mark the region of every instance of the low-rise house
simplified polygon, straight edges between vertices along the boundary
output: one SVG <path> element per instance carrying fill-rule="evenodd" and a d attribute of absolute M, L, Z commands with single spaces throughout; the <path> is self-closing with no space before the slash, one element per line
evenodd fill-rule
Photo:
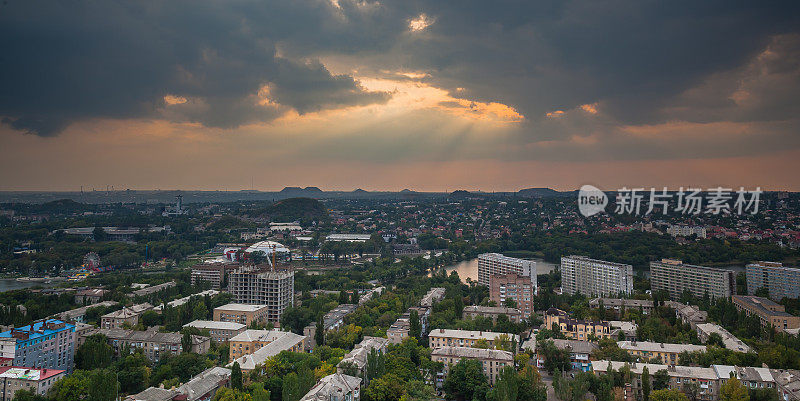
<path fill-rule="evenodd" d="M 13 401 L 16 391 L 23 390 L 28 390 L 35 394 L 42 396 L 46 395 L 53 384 L 65 376 L 66 371 L 53 369 L 40 369 L 24 367 L 5 366 L 0 368 L 0 401 Z"/>
<path fill-rule="evenodd" d="M 82 345 L 87 338 L 95 334 L 104 334 L 117 355 L 127 346 L 132 350 L 141 349 L 143 353 L 150 361 L 158 362 L 165 353 L 178 354 L 182 353 L 182 343 L 183 335 L 179 333 L 163 333 L 153 330 L 141 331 L 118 329 L 97 329 L 88 331 L 78 338 L 78 346 Z M 200 354 L 207 353 L 210 348 L 210 338 L 202 336 L 192 335 L 191 351 Z"/>
<path fill-rule="evenodd" d="M 231 322 L 225 322 L 202 320 L 196 320 L 183 326 L 184 327 L 193 327 L 202 330 L 208 330 L 211 340 L 217 343 L 222 343 L 231 339 L 246 330 L 246 326 L 244 324 Z"/>
<path fill-rule="evenodd" d="M 501 315 L 506 315 L 511 322 L 519 323 L 522 319 L 522 312 L 518 309 L 514 308 L 502 307 L 476 306 L 466 306 L 463 310 L 463 317 L 473 319 L 477 317 L 491 318 L 495 322 L 497 321 L 497 317 Z"/>
<path fill-rule="evenodd" d="M 664 364 L 671 365 L 677 365 L 680 353 L 685 352 L 702 352 L 706 351 L 706 346 L 702 345 L 661 343 L 651 342 L 623 341 L 616 342 L 620 348 L 626 351 L 633 356 L 644 360 L 648 360 L 652 358 L 659 358 Z"/>
<path fill-rule="evenodd" d="M 600 347 L 588 341 L 557 339 L 547 340 L 552 342 L 556 348 L 566 350 L 570 353 L 570 360 L 572 369 L 586 372 L 591 371 L 592 365 L 592 353 Z M 543 369 L 546 359 L 541 352 L 541 346 L 537 355 L 537 368 Z"/>
<path fill-rule="evenodd" d="M 489 381 L 489 383 L 493 385 L 504 366 L 513 366 L 514 362 L 513 355 L 511 352 L 501 350 L 476 348 L 457 346 L 442 346 L 434 349 L 431 353 L 431 360 L 435 362 L 443 362 L 444 368 L 437 378 L 437 386 L 441 386 L 450 369 L 463 358 L 479 360 L 483 366 L 483 370 Z"/>
<path fill-rule="evenodd" d="M 298 352 L 302 352 L 305 348 L 306 336 L 298 335 L 291 332 L 281 332 L 274 340 L 261 347 L 251 354 L 244 355 L 236 359 L 227 366 L 232 367 L 234 362 L 238 363 L 243 372 L 248 372 L 263 364 L 268 359 L 278 354 L 283 351 Z"/>
<path fill-rule="evenodd" d="M 554 308 L 550 308 L 545 313 L 545 329 L 552 329 L 555 325 L 568 339 L 585 340 L 589 340 L 590 336 L 595 336 L 599 338 L 607 338 L 611 336 L 611 327 L 607 321 L 593 321 L 574 319 L 567 312 Z"/>
<path fill-rule="evenodd" d="M 654 305 L 652 300 L 623 299 L 621 298 L 595 298 L 589 301 L 590 308 L 598 308 L 602 306 L 606 309 L 612 309 L 617 311 L 628 310 L 638 310 L 645 314 L 649 314 L 652 312 Z"/>
<path fill-rule="evenodd" d="M 310 389 L 308 393 L 303 396 L 300 401 L 360 401 L 360 391 L 362 379 L 357 377 L 346 375 L 340 373 L 336 373 L 324 377 Z"/>
<path fill-rule="evenodd" d="M 365 386 L 369 379 L 364 376 L 369 353 L 374 350 L 381 354 L 385 353 L 389 342 L 389 340 L 385 338 L 365 336 L 361 342 L 355 346 L 353 350 L 346 354 L 337 366 L 337 372 L 347 374 L 349 369 L 354 368 L 359 377 L 365 378 Z"/>
<path fill-rule="evenodd" d="M 146 312 L 153 309 L 153 306 L 148 303 L 144 303 L 128 307 L 124 307 L 117 311 L 111 312 L 101 317 L 101 328 L 106 329 L 123 329 L 126 325 L 130 327 L 136 326 L 138 324 L 140 316 Z"/>
<path fill-rule="evenodd" d="M 722 327 L 713 323 L 701 323 L 696 325 L 696 329 L 698 334 L 698 338 L 703 342 L 707 342 L 709 338 L 712 334 L 718 334 L 721 338 L 725 348 L 734 351 L 747 353 L 752 351 L 752 348 L 739 339 Z"/>
<path fill-rule="evenodd" d="M 459 347 L 474 347 L 479 340 L 484 340 L 491 347 L 496 347 L 497 341 L 501 338 L 505 338 L 511 343 L 515 343 L 518 347 L 520 343 L 520 336 L 512 334 L 484 331 L 459 330 L 449 329 L 434 329 L 429 335 L 429 343 L 431 348 L 450 346 Z"/>

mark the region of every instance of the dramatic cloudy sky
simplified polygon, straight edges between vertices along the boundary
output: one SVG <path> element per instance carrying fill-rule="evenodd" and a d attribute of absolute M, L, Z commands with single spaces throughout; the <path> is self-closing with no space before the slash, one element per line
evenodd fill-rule
<path fill-rule="evenodd" d="M 0 4 L 0 190 L 74 190 L 81 187 L 216 189 L 279 189 L 287 185 L 318 186 L 325 189 L 512 190 L 536 185 L 570 190 L 588 182 L 609 189 L 625 186 L 740 186 L 800 190 L 800 4 L 796 1 L 632 1 L 302 0 L 284 1 L 206 0 L 3 0 Z"/>

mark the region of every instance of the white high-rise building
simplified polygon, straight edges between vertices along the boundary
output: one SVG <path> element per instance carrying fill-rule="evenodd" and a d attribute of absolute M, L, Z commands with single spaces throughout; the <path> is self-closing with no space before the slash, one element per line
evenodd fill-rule
<path fill-rule="evenodd" d="M 531 278 L 532 287 L 536 289 L 537 283 L 537 279 L 536 262 L 517 258 L 508 257 L 498 253 L 486 253 L 478 256 L 478 280 L 479 284 L 490 286 L 490 276 L 505 275 L 511 273 Z"/>
<path fill-rule="evenodd" d="M 631 265 L 592 259 L 584 256 L 572 256 L 561 257 L 561 265 L 562 287 L 564 293 L 573 294 L 579 292 L 583 294 L 597 296 L 615 295 L 620 293 L 631 294 L 633 290 L 633 270 Z"/>

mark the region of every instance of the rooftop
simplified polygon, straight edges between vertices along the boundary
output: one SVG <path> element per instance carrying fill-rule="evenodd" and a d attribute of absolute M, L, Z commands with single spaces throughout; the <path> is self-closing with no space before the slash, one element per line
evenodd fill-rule
<path fill-rule="evenodd" d="M 244 312 L 254 312 L 268 307 L 268 305 L 254 305 L 246 304 L 231 303 L 215 308 L 215 310 L 231 311 Z"/>
<path fill-rule="evenodd" d="M 631 350 L 651 352 L 659 352 L 680 353 L 684 351 L 690 352 L 701 351 L 705 351 L 707 347 L 703 345 L 681 344 L 660 343 L 652 342 L 630 341 L 620 341 L 617 343 L 620 348 L 627 350 Z"/>
<path fill-rule="evenodd" d="M 240 323 L 230 322 L 226 322 L 203 320 L 195 320 L 183 326 L 184 327 L 194 327 L 200 329 L 209 329 L 230 330 L 237 331 L 245 328 L 247 326 Z"/>
<path fill-rule="evenodd" d="M 48 369 L 40 369 L 25 367 L 18 367 L 8 366 L 6 367 L 0 367 L 0 378 L 6 378 L 26 380 L 37 381 L 49 378 L 64 372 L 64 370 Z"/>
<path fill-rule="evenodd" d="M 747 353 L 753 351 L 750 347 L 725 329 L 717 324 L 711 323 L 702 323 L 697 325 L 697 330 L 709 335 L 716 332 L 722 339 L 725 348 L 734 351 Z"/>
<path fill-rule="evenodd" d="M 591 354 L 595 350 L 599 348 L 598 346 L 590 342 L 586 341 L 573 340 L 565 339 L 553 339 L 552 341 L 557 348 L 562 349 L 566 349 L 570 351 L 575 353 L 586 354 Z"/>
<path fill-rule="evenodd" d="M 519 336 L 511 334 L 485 331 L 456 330 L 454 329 L 435 329 L 430 332 L 429 337 L 442 337 L 449 338 L 472 339 L 485 339 L 493 342 L 497 337 L 503 335 L 509 336 L 509 340 L 516 339 L 519 344 Z"/>
<path fill-rule="evenodd" d="M 291 348 L 305 340 L 305 336 L 299 335 L 289 332 L 278 332 L 283 334 L 276 337 L 273 341 L 257 350 L 252 354 L 243 356 L 230 363 L 228 366 L 232 366 L 233 362 L 238 362 L 242 370 L 253 370 L 256 366 L 264 363 L 267 359 Z"/>
<path fill-rule="evenodd" d="M 27 338 L 17 339 L 23 341 L 46 336 L 66 330 L 73 330 L 75 326 L 56 319 L 46 319 L 48 320 L 35 322 L 31 325 L 27 325 L 0 333 L 0 338 L 6 338 L 13 337 L 20 334 L 27 335 Z"/>
<path fill-rule="evenodd" d="M 273 341 L 283 335 L 285 332 L 278 329 L 268 330 L 264 330 L 248 329 L 231 338 L 229 341 L 251 342 L 255 341 L 264 342 L 269 342 Z"/>
<path fill-rule="evenodd" d="M 744 304 L 756 310 L 760 313 L 768 316 L 785 317 L 794 316 L 784 311 L 785 310 L 784 306 L 766 298 L 754 296 L 734 295 L 732 297 L 734 301 Z"/>
<path fill-rule="evenodd" d="M 344 395 L 357 390 L 360 386 L 362 379 L 357 377 L 337 373 L 324 377 L 315 385 L 311 388 L 307 394 L 301 398 L 301 401 L 309 401 L 313 400 L 326 401 L 330 400 L 332 394 L 338 394 L 340 399 L 345 399 Z"/>
<path fill-rule="evenodd" d="M 181 393 L 187 395 L 187 401 L 194 401 L 199 399 L 213 389 L 219 387 L 221 383 L 226 382 L 231 378 L 231 370 L 223 367 L 212 367 L 195 376 L 188 382 L 180 386 L 177 390 Z"/>
<path fill-rule="evenodd" d="M 461 347 L 446 346 L 434 349 L 431 353 L 432 356 L 452 356 L 462 358 L 488 359 L 513 361 L 513 354 L 510 352 L 502 350 Z"/>
<path fill-rule="evenodd" d="M 515 308 L 501 307 L 479 306 L 472 305 L 464 307 L 463 311 L 466 312 L 482 313 L 491 314 L 502 314 L 517 315 L 522 314 L 520 310 Z"/>

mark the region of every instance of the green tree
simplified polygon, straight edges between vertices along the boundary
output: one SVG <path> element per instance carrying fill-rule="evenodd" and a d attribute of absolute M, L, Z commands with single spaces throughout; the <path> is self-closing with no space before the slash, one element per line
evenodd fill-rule
<path fill-rule="evenodd" d="M 192 352 L 192 339 L 191 335 L 188 331 L 183 334 L 183 335 L 181 343 L 183 352 L 188 353 Z"/>
<path fill-rule="evenodd" d="M 282 392 L 281 390 L 282 401 L 296 401 L 303 397 L 300 393 L 300 385 L 299 381 L 298 376 L 295 372 L 291 372 L 283 377 Z"/>
<path fill-rule="evenodd" d="M 651 392 L 650 397 L 650 401 L 688 401 L 687 396 L 682 392 L 677 390 L 669 389 L 662 389 Z"/>
<path fill-rule="evenodd" d="M 370 351 L 367 356 L 367 363 L 365 367 L 365 382 L 382 377 L 386 372 L 386 357 L 384 354 L 373 348 Z"/>
<path fill-rule="evenodd" d="M 320 346 L 324 345 L 325 335 L 323 316 L 320 315 L 316 323 L 315 334 L 314 338 L 316 346 Z"/>
<path fill-rule="evenodd" d="M 670 377 L 666 369 L 659 369 L 653 376 L 653 382 L 652 386 L 653 390 L 660 390 L 668 388 L 669 384 Z"/>
<path fill-rule="evenodd" d="M 96 334 L 87 338 L 85 342 L 76 350 L 75 359 L 75 364 L 77 369 L 90 370 L 101 368 L 107 368 L 111 364 L 113 353 L 112 347 L 108 344 L 108 340 L 106 336 L 101 334 Z"/>
<path fill-rule="evenodd" d="M 35 393 L 36 392 L 26 389 L 20 389 L 15 392 L 14 395 L 13 401 L 46 401 L 49 400 L 45 397 Z"/>
<path fill-rule="evenodd" d="M 99 369 L 91 372 L 89 381 L 88 398 L 93 401 L 114 401 L 118 394 L 118 383 L 116 377 L 116 373 L 110 370 L 104 369 Z"/>
<path fill-rule="evenodd" d="M 417 339 L 421 339 L 421 326 L 418 312 L 415 310 L 411 310 L 409 319 L 410 321 L 409 335 Z"/>
<path fill-rule="evenodd" d="M 240 366 L 238 362 L 234 362 L 232 366 L 231 373 L 231 388 L 238 390 L 242 390 L 243 384 L 242 376 L 242 372 Z"/>
<path fill-rule="evenodd" d="M 252 398 L 252 401 L 270 401 L 270 391 L 265 389 L 263 383 L 257 382 L 250 385 L 250 394 Z"/>
<path fill-rule="evenodd" d="M 649 370 L 646 365 L 642 370 L 641 379 L 641 384 L 644 400 L 648 400 L 651 392 L 651 380 Z"/>
<path fill-rule="evenodd" d="M 545 358 L 544 369 L 551 373 L 569 371 L 571 368 L 570 354 L 568 350 L 557 348 L 552 341 L 543 341 L 541 346 L 542 354 Z"/>
<path fill-rule="evenodd" d="M 748 390 L 737 378 L 732 375 L 720 388 L 719 393 L 719 401 L 749 401 L 749 394 Z"/>
<path fill-rule="evenodd" d="M 487 392 L 489 388 L 488 381 L 483 371 L 483 367 L 480 361 L 472 359 L 462 359 L 453 366 L 444 382 L 443 387 L 449 399 L 464 401 L 468 401 L 472 400 L 479 401 L 485 400 Z"/>
<path fill-rule="evenodd" d="M 340 291 L 339 296 L 339 304 L 347 304 L 350 299 L 350 295 L 345 291 Z"/>
<path fill-rule="evenodd" d="M 362 393 L 364 397 L 365 401 L 399 401 L 403 396 L 405 392 L 402 379 L 398 376 L 392 373 L 390 373 L 378 378 L 370 381 L 370 383 Z"/>

